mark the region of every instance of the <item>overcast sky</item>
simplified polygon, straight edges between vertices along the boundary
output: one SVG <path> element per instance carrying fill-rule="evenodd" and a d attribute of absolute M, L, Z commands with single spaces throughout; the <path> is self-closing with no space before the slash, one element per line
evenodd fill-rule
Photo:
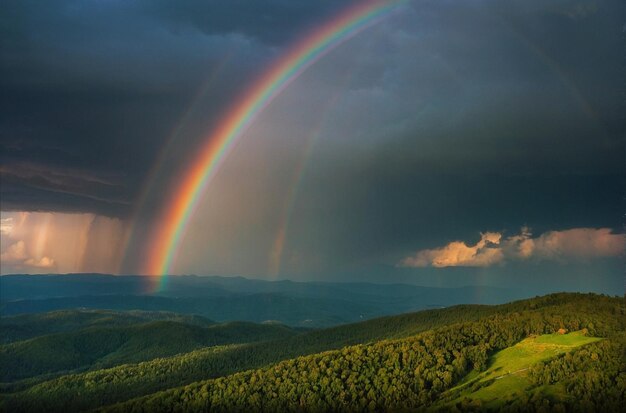
<path fill-rule="evenodd" d="M 174 272 L 300 279 L 396 281 L 441 285 L 545 283 L 556 288 L 623 292 L 624 200 L 626 176 L 625 39 L 626 5 L 621 1 L 413 1 L 325 56 L 273 101 L 238 142 L 207 189 L 185 235 Z M 0 11 L 0 135 L 2 235 L 2 273 L 98 271 L 130 274 L 139 270 L 149 228 L 160 225 L 157 212 L 168 202 L 181 171 L 235 99 L 298 39 L 350 6 L 350 1 L 241 0 L 205 1 L 41 1 L 4 0 Z"/>

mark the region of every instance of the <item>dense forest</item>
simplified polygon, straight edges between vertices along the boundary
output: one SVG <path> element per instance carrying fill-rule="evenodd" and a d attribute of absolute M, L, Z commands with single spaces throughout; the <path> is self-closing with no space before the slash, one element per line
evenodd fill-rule
<path fill-rule="evenodd" d="M 165 320 L 206 327 L 217 323 L 209 319 L 195 315 L 183 315 L 175 313 L 156 311 L 152 312 L 140 311 L 130 311 L 122 312 L 103 310 L 86 310 L 62 310 L 39 314 L 25 314 L 9 317 L 0 317 L 0 344 L 4 344 L 50 334 L 74 331 L 91 327 L 119 327 L 135 325 L 152 321 Z"/>
<path fill-rule="evenodd" d="M 167 358 L 160 358 L 144 363 L 123 365 L 106 369 L 93 369 L 87 372 L 64 375 L 56 380 L 49 380 L 44 376 L 41 381 L 35 378 L 14 383 L 8 388 L 15 389 L 30 388 L 26 391 L 17 397 L 31 400 L 47 409 L 53 409 L 60 405 L 71 410 L 87 409 L 96 401 L 110 403 L 135 397 L 213 377 L 219 377 L 239 371 L 263 366 L 286 359 L 333 349 L 338 349 L 351 344 L 374 342 L 378 340 L 410 336 L 419 332 L 452 323 L 477 319 L 510 306 L 506 305 L 494 307 L 471 305 L 438 310 L 432 310 L 378 319 L 321 330 L 315 330 L 282 340 L 247 344 L 205 348 Z M 73 397 L 78 391 L 82 397 Z"/>
<path fill-rule="evenodd" d="M 104 368 L 126 363 L 134 363 L 191 351 L 200 348 L 228 344 L 273 340 L 297 334 L 293 329 L 280 325 L 262 325 L 244 322 L 222 324 L 205 327 L 178 322 L 161 320 L 138 325 L 122 327 L 92 327 L 73 332 L 46 335 L 0 346 L 0 363 L 3 367 L 0 378 L 4 382 L 33 377 L 39 375 L 90 367 Z"/>
<path fill-rule="evenodd" d="M 462 411 L 504 410 L 517 411 L 616 411 L 626 400 L 626 309 L 623 299 L 590 294 L 555 294 L 498 306 L 461 306 L 389 317 L 327 329 L 293 333 L 289 336 L 253 343 L 244 341 L 212 344 L 176 355 L 133 364 L 123 364 L 105 369 L 95 368 L 38 381 L 34 378 L 5 385 L 1 408 L 6 411 L 78 411 L 101 407 L 103 411 L 122 412 L 189 411 L 387 411 L 421 410 Z M 517 372 L 508 373 L 458 389 L 469 378 L 493 368 L 495 359 L 503 352 L 532 337 L 548 337 L 564 333 L 558 352 Z M 480 395 L 496 380 L 507 377 L 523 380 L 523 396 L 490 400 Z M 571 345 L 565 332 L 577 332 L 577 337 L 590 337 L 582 344 Z M 209 330 L 215 326 L 197 327 Z"/>

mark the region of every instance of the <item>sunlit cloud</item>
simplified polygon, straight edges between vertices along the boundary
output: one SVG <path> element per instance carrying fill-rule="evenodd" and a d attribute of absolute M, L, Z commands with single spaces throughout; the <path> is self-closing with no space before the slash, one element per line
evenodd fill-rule
<path fill-rule="evenodd" d="M 55 266 L 55 260 L 47 256 L 43 256 L 39 258 L 35 258 L 29 255 L 27 251 L 26 244 L 23 240 L 21 240 L 11 245 L 0 255 L 0 260 L 3 264 L 12 268 L 28 271 L 29 268 L 34 269 L 53 269 Z"/>
<path fill-rule="evenodd" d="M 48 257 L 43 257 L 39 259 L 35 259 L 31 258 L 25 261 L 25 264 L 28 266 L 38 268 L 50 268 L 54 267 L 55 263 L 54 260 Z"/>
<path fill-rule="evenodd" d="M 543 234 L 538 238 L 533 240 L 535 255 L 545 258 L 564 258 L 575 257 L 585 259 L 600 257 L 613 257 L 622 255 L 626 247 L 626 234 L 613 234 L 609 228 L 602 228 L 598 229 L 588 228 L 576 228 L 563 231 L 551 231 Z"/>
<path fill-rule="evenodd" d="M 496 263 L 502 261 L 503 257 L 502 250 L 497 246 L 500 244 L 501 234 L 493 232 L 481 233 L 481 240 L 474 245 L 468 245 L 464 242 L 460 241 L 454 241 L 441 248 L 421 250 L 414 255 L 406 258 L 400 263 L 401 266 L 410 267 L 425 267 L 429 266 L 438 267 L 463 266 L 472 267 L 485 267 Z"/>
<path fill-rule="evenodd" d="M 405 267 L 486 267 L 511 260 L 525 260 L 529 259 L 562 261 L 571 260 L 587 260 L 596 258 L 617 257 L 623 254 L 626 248 L 626 234 L 614 234 L 610 228 L 577 228 L 560 231 L 550 231 L 533 238 L 529 228 L 525 227 L 518 234 L 504 238 L 502 234 L 497 232 L 491 232 L 481 233 L 481 240 L 474 245 L 469 245 L 462 241 L 454 241 L 440 248 L 421 250 L 412 255 L 401 260 L 398 266 Z"/>
<path fill-rule="evenodd" d="M 23 262 L 29 258 L 27 254 L 24 241 L 19 241 L 10 245 L 5 251 L 0 254 L 0 260 L 5 264 L 14 264 Z"/>
<path fill-rule="evenodd" d="M 2 212 L 1 270 L 3 274 L 11 273 L 70 272 L 96 272 L 117 273 L 125 250 L 127 231 L 126 223 L 117 219 L 88 214 L 43 213 L 37 212 Z"/>
<path fill-rule="evenodd" d="M 13 219 L 12 217 L 10 218 L 4 218 L 0 219 L 0 234 L 10 234 L 12 229 L 13 229 Z"/>

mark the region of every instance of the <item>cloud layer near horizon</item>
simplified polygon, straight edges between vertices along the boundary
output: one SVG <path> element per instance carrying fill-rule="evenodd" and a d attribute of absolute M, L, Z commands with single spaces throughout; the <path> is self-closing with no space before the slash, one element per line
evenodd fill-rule
<path fill-rule="evenodd" d="M 115 273 L 119 272 L 119 264 L 124 251 L 127 228 L 122 220 L 97 216 L 93 214 L 75 214 L 30 212 L 12 213 L 1 214 L 0 229 L 0 259 L 1 263 L 0 274 L 21 273 L 49 273 L 92 272 Z"/>
<path fill-rule="evenodd" d="M 469 245 L 463 241 L 454 241 L 440 248 L 419 250 L 413 255 L 403 259 L 398 265 L 404 267 L 486 267 L 496 264 L 501 264 L 509 260 L 541 259 L 550 260 L 586 260 L 596 258 L 617 257 L 624 253 L 626 246 L 626 234 L 614 234 L 610 228 L 576 228 L 560 231 L 548 231 L 533 239 L 530 229 L 523 227 L 519 234 L 507 237 L 497 232 L 489 232 L 481 233 L 481 238 L 475 245 Z"/>

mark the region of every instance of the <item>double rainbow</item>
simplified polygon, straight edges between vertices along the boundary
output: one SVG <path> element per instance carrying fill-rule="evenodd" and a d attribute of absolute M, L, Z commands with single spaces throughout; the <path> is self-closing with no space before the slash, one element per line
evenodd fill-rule
<path fill-rule="evenodd" d="M 191 167 L 186 171 L 180 180 L 181 184 L 173 195 L 171 204 L 167 205 L 161 222 L 165 224 L 158 230 L 153 242 L 149 247 L 147 261 L 143 270 L 145 274 L 162 276 L 156 289 L 163 288 L 165 281 L 165 275 L 169 273 L 186 227 L 205 189 L 234 142 L 243 134 L 256 118 L 286 87 L 323 56 L 363 30 L 375 24 L 390 13 L 397 5 L 408 0 L 361 1 L 308 35 L 280 59 L 255 83 L 233 107 L 200 149 L 196 158 L 190 163 Z"/>

